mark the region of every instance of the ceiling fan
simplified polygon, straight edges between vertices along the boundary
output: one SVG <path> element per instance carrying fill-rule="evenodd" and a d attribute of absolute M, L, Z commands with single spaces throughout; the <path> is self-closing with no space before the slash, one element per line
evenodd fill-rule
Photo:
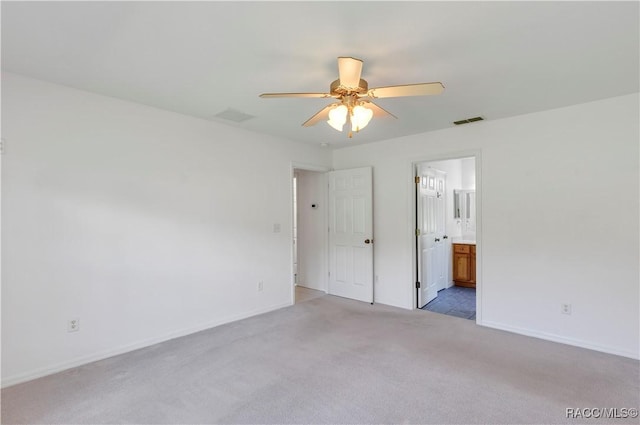
<path fill-rule="evenodd" d="M 291 97 L 304 98 L 334 98 L 339 100 L 327 106 L 307 120 L 302 125 L 306 127 L 312 126 L 322 120 L 327 119 L 328 125 L 341 132 L 347 120 L 351 125 L 350 138 L 353 131 L 357 132 L 365 127 L 370 121 L 373 115 L 397 117 L 374 103 L 371 99 L 395 97 L 432 95 L 441 94 L 445 87 L 439 82 L 423 83 L 391 86 L 374 88 L 369 89 L 367 81 L 360 78 L 363 64 L 362 60 L 350 57 L 338 57 L 338 64 L 339 78 L 331 83 L 329 93 L 264 93 L 259 96 L 265 98 Z"/>

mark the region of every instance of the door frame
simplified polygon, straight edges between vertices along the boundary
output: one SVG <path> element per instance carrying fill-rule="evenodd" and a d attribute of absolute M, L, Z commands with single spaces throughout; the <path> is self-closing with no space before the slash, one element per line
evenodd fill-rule
<path fill-rule="evenodd" d="M 290 214 L 289 221 L 289 228 L 291 233 L 290 254 L 290 305 L 295 305 L 295 277 L 294 260 L 293 232 L 294 214 L 296 213 L 293 202 L 294 191 L 293 184 L 294 174 L 296 170 L 301 170 L 322 173 L 326 176 L 329 171 L 333 168 L 292 161 L 290 164 L 289 189 Z M 328 231 L 323 239 L 322 250 L 325 254 L 325 259 L 322 272 L 325 277 L 324 292 L 328 294 L 328 272 L 329 274 L 328 263 L 329 248 L 328 239 Z M 324 208 L 323 220 L 328 227 L 328 208 Z M 322 202 L 328 206 L 328 190 L 325 190 Z"/>
<path fill-rule="evenodd" d="M 417 272 L 417 251 L 415 230 L 416 220 L 416 185 L 414 179 L 417 165 L 422 163 L 440 161 L 453 160 L 474 157 L 475 161 L 476 195 L 476 324 L 483 325 L 482 307 L 483 295 L 482 260 L 483 251 L 482 248 L 482 161 L 481 150 L 468 150 L 449 153 L 429 155 L 422 157 L 411 159 L 408 165 L 408 169 L 409 175 L 407 179 L 410 196 L 408 196 L 409 200 L 408 235 L 410 235 L 411 255 L 412 282 L 410 282 L 411 288 L 411 310 L 417 310 L 417 298 L 416 283 L 419 279 Z"/>

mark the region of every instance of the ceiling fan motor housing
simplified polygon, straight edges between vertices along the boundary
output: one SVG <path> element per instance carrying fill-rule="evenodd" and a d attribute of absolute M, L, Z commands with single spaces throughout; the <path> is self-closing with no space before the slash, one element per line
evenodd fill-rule
<path fill-rule="evenodd" d="M 368 84 L 366 80 L 362 79 L 359 80 L 359 87 L 346 87 L 341 85 L 339 79 L 332 82 L 330 86 L 330 94 L 336 96 L 342 96 L 351 94 L 355 93 L 359 94 L 362 93 L 367 93 L 368 89 Z"/>

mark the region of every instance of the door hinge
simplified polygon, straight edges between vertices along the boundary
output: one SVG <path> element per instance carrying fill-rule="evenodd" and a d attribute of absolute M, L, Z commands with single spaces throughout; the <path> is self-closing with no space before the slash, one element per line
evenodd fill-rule
<path fill-rule="evenodd" d="M 416 283 L 416 289 L 419 289 L 421 286 L 420 282 L 418 280 Z"/>
<path fill-rule="evenodd" d="M 420 176 L 415 176 L 414 181 L 417 184 L 421 183 L 420 182 L 420 178 L 421 180 Z"/>
<path fill-rule="evenodd" d="M 420 229 L 416 229 L 415 231 L 415 235 L 418 236 L 420 236 Z"/>

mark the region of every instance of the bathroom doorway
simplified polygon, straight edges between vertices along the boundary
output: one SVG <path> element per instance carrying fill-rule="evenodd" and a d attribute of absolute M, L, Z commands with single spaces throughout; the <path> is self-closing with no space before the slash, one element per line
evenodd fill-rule
<path fill-rule="evenodd" d="M 415 179 L 415 217 L 416 235 L 415 244 L 416 308 L 477 321 L 478 300 L 477 295 L 479 281 L 476 264 L 477 242 L 476 174 L 477 176 L 476 158 L 471 156 L 452 159 L 414 163 Z"/>

